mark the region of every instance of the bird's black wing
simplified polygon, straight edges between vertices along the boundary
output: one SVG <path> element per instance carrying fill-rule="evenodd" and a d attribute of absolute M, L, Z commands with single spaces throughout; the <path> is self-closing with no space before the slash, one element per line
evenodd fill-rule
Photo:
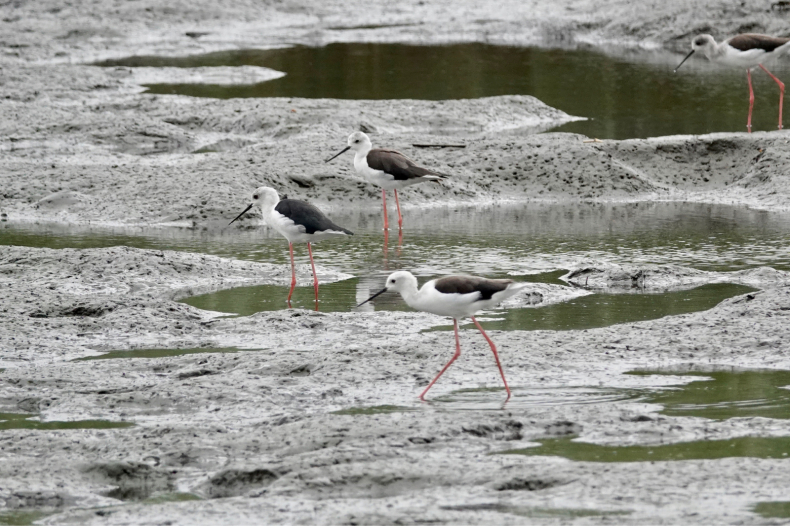
<path fill-rule="evenodd" d="M 480 300 L 489 300 L 496 293 L 507 289 L 508 285 L 512 283 L 512 280 L 500 279 L 494 280 L 471 276 L 448 276 L 448 277 L 437 279 L 434 285 L 435 289 L 441 293 L 450 294 L 467 294 L 477 292 L 481 293 Z"/>
<path fill-rule="evenodd" d="M 410 159 L 398 151 L 385 149 L 373 149 L 368 152 L 366 159 L 369 167 L 375 170 L 380 170 L 393 176 L 395 180 L 403 181 L 420 177 L 431 175 L 443 178 L 448 176 L 417 165 Z"/>
<path fill-rule="evenodd" d="M 727 44 L 736 49 L 743 51 L 747 51 L 753 49 L 760 49 L 766 52 L 771 52 L 790 41 L 790 38 L 771 37 L 767 35 L 747 33 L 738 35 L 727 40 Z"/>
<path fill-rule="evenodd" d="M 275 207 L 275 211 L 290 219 L 305 228 L 305 232 L 309 234 L 331 230 L 342 232 L 353 235 L 351 231 L 337 225 L 333 222 L 322 212 L 318 208 L 311 204 L 300 200 L 290 199 L 281 199 Z"/>

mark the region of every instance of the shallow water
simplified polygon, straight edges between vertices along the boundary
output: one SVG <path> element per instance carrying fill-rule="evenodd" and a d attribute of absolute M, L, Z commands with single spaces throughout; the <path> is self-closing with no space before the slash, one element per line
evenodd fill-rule
<path fill-rule="evenodd" d="M 511 386 L 512 396 L 504 408 L 528 410 L 537 406 L 575 404 L 607 403 L 627 401 L 661 405 L 658 413 L 669 416 L 697 417 L 718 420 L 740 417 L 759 417 L 781 419 L 790 419 L 790 371 L 770 369 L 742 369 L 709 367 L 668 371 L 633 371 L 625 374 L 641 376 L 660 375 L 670 377 L 695 378 L 686 384 L 655 388 L 624 388 L 583 386 L 573 387 L 562 386 L 542 387 Z M 435 407 L 450 410 L 496 410 L 502 408 L 505 397 L 504 387 L 495 387 L 459 390 L 431 399 Z"/>
<path fill-rule="evenodd" d="M 30 419 L 37 415 L 14 413 L 0 413 L 0 430 L 17 429 L 46 430 L 87 429 L 100 429 L 123 428 L 134 426 L 131 422 L 96 420 L 58 421 L 51 421 L 43 422 Z"/>
<path fill-rule="evenodd" d="M 649 396 L 649 402 L 664 405 L 661 413 L 670 416 L 699 417 L 718 420 L 740 417 L 759 417 L 790 420 L 790 371 L 780 370 L 751 370 L 747 369 L 707 370 L 702 369 L 694 371 L 637 371 L 630 373 L 641 376 L 656 375 L 677 375 L 700 378 L 678 388 L 663 390 Z"/>
<path fill-rule="evenodd" d="M 192 354 L 215 353 L 233 353 L 262 349 L 242 349 L 234 347 L 228 347 L 224 348 L 194 348 L 172 349 L 142 349 L 111 351 L 100 355 L 81 357 L 71 361 L 86 361 L 110 359 L 160 358 L 177 357 Z"/>
<path fill-rule="evenodd" d="M 388 273 L 403 269 L 411 270 L 422 281 L 440 275 L 463 273 L 555 284 L 566 269 L 595 264 L 674 264 L 714 271 L 732 271 L 766 265 L 790 270 L 790 215 L 755 211 L 739 207 L 677 203 L 603 204 L 527 204 L 406 211 L 407 230 L 400 239 L 397 233 L 382 234 L 378 212 L 332 213 L 333 220 L 355 232 L 355 236 L 315 244 L 315 263 L 357 276 L 351 280 L 321 285 L 321 311 L 347 311 L 381 289 Z M 91 248 L 123 245 L 141 248 L 182 250 L 271 263 L 289 264 L 287 244 L 277 233 L 262 225 L 245 229 L 226 228 L 212 232 L 177 229 L 130 229 L 114 231 L 0 223 L 0 244 L 58 248 Z M 708 309 L 725 298 L 752 290 L 738 285 L 716 284 L 687 291 L 662 294 L 597 294 L 539 309 L 517 309 L 495 312 L 502 320 L 486 322 L 488 328 L 557 329 L 563 330 L 595 327 Z M 199 308 L 243 315 L 286 307 L 288 279 L 280 285 L 235 288 L 184 300 Z M 362 309 L 409 310 L 397 294 L 384 294 Z M 312 287 L 297 287 L 292 306 L 314 309 Z M 309 264 L 304 246 L 296 246 L 297 263 Z"/>
<path fill-rule="evenodd" d="M 766 518 L 790 518 L 790 501 L 776 501 L 772 502 L 761 502 L 754 505 L 753 510 L 756 513 Z"/>
<path fill-rule="evenodd" d="M 596 462 L 623 462 L 670 461 L 740 457 L 784 459 L 790 457 L 790 437 L 740 437 L 727 440 L 708 440 L 656 445 L 608 446 L 576 441 L 572 438 L 539 439 L 540 446 L 501 452 L 501 454 L 537 455 L 546 456 L 559 456 L 577 461 Z"/>
<path fill-rule="evenodd" d="M 730 271 L 769 265 L 777 269 L 790 270 L 790 215 L 722 205 L 659 202 L 626 204 L 508 204 L 478 207 L 411 209 L 405 211 L 405 232 L 400 240 L 396 231 L 383 236 L 379 211 L 368 211 L 330 214 L 333 220 L 355 232 L 354 236 L 317 243 L 314 252 L 316 263 L 362 277 L 377 276 L 376 291 L 382 286 L 387 273 L 405 268 L 420 276 L 466 273 L 485 275 L 529 274 L 555 271 L 592 263 L 647 264 L 674 264 L 712 271 Z M 131 228 L 115 230 L 0 223 L 0 244 L 55 248 L 93 248 L 125 245 L 138 248 L 191 251 L 248 260 L 289 264 L 287 244 L 277 232 L 251 221 L 248 230 L 231 227 L 213 231 Z M 305 246 L 296 246 L 297 263 L 309 264 Z"/>
<path fill-rule="evenodd" d="M 238 50 L 183 57 L 161 57 L 143 56 L 100 62 L 102 66 L 130 66 L 179 67 L 255 65 L 270 68 L 287 73 L 282 78 L 253 85 L 157 84 L 148 86 L 149 93 L 221 98 L 244 97 L 296 97 L 350 99 L 408 99 L 441 100 L 516 94 L 531 95 L 571 115 L 585 117 L 591 120 L 566 124 L 557 130 L 582 133 L 593 137 L 612 139 L 745 130 L 748 102 L 748 88 L 743 69 L 718 67 L 699 57 L 693 57 L 676 73 L 672 72 L 684 55 L 652 52 L 625 52 L 619 57 L 586 50 L 564 50 L 499 46 L 477 43 L 431 46 L 395 44 L 336 43 L 321 47 L 300 46 L 267 50 Z M 756 130 L 776 130 L 778 115 L 778 86 L 759 69 L 754 76 L 755 101 L 753 123 Z M 772 62 L 768 67 L 781 78 L 790 72 L 790 65 Z"/>

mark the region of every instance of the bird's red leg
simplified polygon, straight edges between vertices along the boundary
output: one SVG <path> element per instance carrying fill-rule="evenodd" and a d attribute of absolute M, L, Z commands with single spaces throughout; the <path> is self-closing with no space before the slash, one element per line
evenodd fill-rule
<path fill-rule="evenodd" d="M 388 221 L 388 217 L 386 203 L 386 190 L 382 189 L 382 200 L 383 206 L 384 226 L 384 230 L 389 230 Z"/>
<path fill-rule="evenodd" d="M 316 310 L 318 310 L 318 295 L 319 285 L 318 281 L 314 262 L 311 247 L 311 243 L 308 242 L 307 245 L 313 273 L 314 281 L 315 298 L 316 304 Z"/>
<path fill-rule="evenodd" d="M 508 386 L 498 355 L 495 345 L 485 332 L 482 327 L 473 315 L 471 318 L 474 323 L 489 344 L 493 353 L 498 367 L 504 383 L 506 390 L 508 394 L 506 401 L 510 399 L 511 395 L 511 392 Z"/>
<path fill-rule="evenodd" d="M 460 355 L 460 345 L 458 329 L 458 324 L 457 319 L 454 319 L 454 326 L 456 346 L 456 351 L 451 359 L 420 395 L 419 398 L 424 401 L 424 397 L 427 392 L 449 367 Z"/>
<path fill-rule="evenodd" d="M 780 89 L 779 114 L 779 120 L 778 129 L 783 129 L 782 117 L 783 107 L 783 99 L 785 91 L 785 86 L 783 82 L 782 82 L 761 64 L 760 66 L 778 85 Z"/>
<path fill-rule="evenodd" d="M 749 110 L 747 122 L 747 129 L 750 134 L 752 126 L 751 123 L 752 113 L 754 101 L 754 96 L 751 78 L 751 71 L 747 67 L 747 77 L 749 88 L 750 95 L 749 104 Z"/>
<path fill-rule="evenodd" d="M 287 301 L 290 308 L 291 298 L 295 288 L 296 284 L 296 278 L 294 258 L 293 248 L 293 244 L 289 241 L 289 247 L 290 257 L 292 269 L 292 277 L 291 286 L 288 297 Z"/>
<path fill-rule="evenodd" d="M 394 193 L 398 215 L 398 220 L 399 230 L 403 229 L 402 228 L 402 217 L 399 204 L 399 201 L 397 189 L 394 189 Z"/>

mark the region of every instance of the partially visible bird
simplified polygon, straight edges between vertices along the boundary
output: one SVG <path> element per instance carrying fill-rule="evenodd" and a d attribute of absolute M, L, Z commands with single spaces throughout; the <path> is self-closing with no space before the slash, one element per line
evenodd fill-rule
<path fill-rule="evenodd" d="M 288 299 L 289 306 L 296 283 L 296 278 L 293 247 L 293 242 L 306 242 L 313 272 L 316 307 L 317 308 L 319 286 L 310 243 L 329 238 L 354 234 L 350 231 L 337 225 L 333 222 L 315 206 L 304 201 L 292 199 L 279 199 L 278 193 L 270 187 L 262 186 L 253 191 L 252 201 L 230 224 L 234 222 L 256 205 L 260 208 L 265 222 L 276 230 L 288 240 L 292 271 L 292 279 Z"/>
<path fill-rule="evenodd" d="M 762 64 L 766 60 L 788 53 L 790 49 L 790 38 L 771 37 L 767 35 L 746 33 L 738 35 L 717 44 L 714 38 L 708 34 L 699 35 L 692 40 L 692 49 L 675 69 L 675 73 L 688 58 L 697 51 L 702 51 L 709 60 L 733 66 L 746 67 L 749 90 L 749 111 L 747 121 L 747 130 L 751 133 L 752 126 L 751 122 L 754 99 L 754 95 L 751 78 L 751 70 L 758 65 L 763 70 L 778 84 L 780 91 L 778 129 L 783 129 L 782 114 L 785 85 Z"/>
<path fill-rule="evenodd" d="M 324 162 L 328 162 L 350 149 L 355 151 L 354 166 L 357 172 L 369 182 L 382 188 L 382 196 L 384 220 L 384 231 L 389 229 L 386 205 L 386 190 L 394 190 L 398 216 L 399 229 L 402 229 L 402 217 L 399 204 L 398 190 L 414 184 L 428 181 L 439 182 L 450 175 L 419 166 L 413 161 L 398 151 L 386 149 L 373 149 L 370 139 L 365 133 L 358 131 L 351 134 L 347 139 L 348 146 Z"/>
<path fill-rule="evenodd" d="M 454 322 L 456 352 L 450 360 L 419 396 L 423 400 L 426 393 L 460 355 L 460 345 L 458 327 L 458 320 L 469 316 L 490 346 L 507 392 L 507 401 L 512 396 L 506 380 L 495 345 L 473 315 L 478 311 L 492 308 L 504 300 L 516 294 L 530 284 L 526 283 L 516 283 L 511 280 L 499 279 L 489 279 L 473 276 L 455 275 L 429 281 L 418 290 L 418 283 L 416 277 L 408 271 L 397 271 L 387 278 L 386 287 L 358 305 L 358 307 L 385 292 L 399 292 L 406 303 L 414 309 L 439 315 L 452 317 Z"/>

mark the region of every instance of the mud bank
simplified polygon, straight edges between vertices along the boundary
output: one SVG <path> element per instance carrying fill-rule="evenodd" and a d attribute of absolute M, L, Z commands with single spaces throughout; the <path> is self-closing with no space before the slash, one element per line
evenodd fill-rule
<path fill-rule="evenodd" d="M 515 45 L 569 46 L 615 44 L 620 46 L 688 48 L 688 36 L 701 32 L 711 33 L 718 38 L 741 32 L 783 34 L 790 11 L 780 0 L 760 0 L 735 4 L 724 0 L 689 3 L 683 0 L 675 0 L 638 5 L 620 1 L 565 0 L 558 2 L 481 2 L 436 0 L 379 4 L 355 1 L 305 2 L 300 1 L 274 2 L 173 2 L 165 6 L 151 0 L 124 5 L 111 2 L 62 4 L 57 2 L 13 3 L 3 7 L 3 26 L 6 44 L 5 60 L 84 61 L 135 54 L 184 54 L 249 47 L 269 47 L 295 43 L 318 46 L 337 41 L 439 43 L 471 41 Z"/>
<path fill-rule="evenodd" d="M 27 412 L 45 420 L 97 420 L 134 422 L 132 428 L 47 431 L 4 429 L 0 499 L 8 510 L 35 510 L 55 513 L 46 523 L 114 524 L 252 522 L 393 523 L 420 516 L 443 522 L 523 522 L 523 514 L 544 508 L 592 510 L 587 523 L 610 523 L 614 511 L 619 524 L 698 524 L 700 518 L 721 524 L 755 520 L 748 507 L 759 500 L 781 500 L 790 478 L 782 460 L 743 458 L 698 461 L 607 464 L 603 480 L 600 464 L 541 457 L 489 454 L 535 444 L 533 440 L 578 434 L 586 441 L 611 445 L 664 443 L 752 436 L 785 436 L 790 430 L 786 420 L 741 417 L 722 421 L 657 415 L 660 406 L 625 400 L 614 403 L 521 405 L 519 391 L 536 389 L 564 391 L 579 386 L 631 389 L 684 384 L 684 377 L 627 376 L 622 372 L 694 363 L 753 368 L 790 368 L 789 331 L 790 293 L 784 274 L 761 269 L 738 273 L 738 278 L 764 290 L 727 300 L 710 311 L 585 331 L 493 332 L 517 397 L 506 408 L 444 410 L 441 397 L 461 388 L 499 385 L 486 342 L 463 330 L 464 355 L 435 389 L 433 404 L 418 403 L 416 395 L 448 357 L 452 344 L 449 333 L 420 331 L 446 321 L 423 313 L 318 313 L 299 309 L 224 319 L 173 301 L 190 290 L 287 279 L 285 268 L 192 254 L 128 249 L 52 250 L 3 246 L 0 264 L 4 294 L 3 351 L 0 413 Z M 70 361 L 114 349 L 230 347 L 249 351 L 152 358 Z M 691 273 L 670 267 L 645 269 L 671 283 L 682 283 Z M 392 409 L 356 414 L 332 414 L 341 409 L 384 406 Z M 601 269 L 593 275 L 615 277 L 637 269 Z M 693 272 L 693 279 L 719 280 L 720 274 Z M 561 517 L 541 519 L 548 524 L 568 521 Z M 321 277 L 344 278 L 321 268 Z M 183 501 L 184 492 L 204 500 Z M 677 492 L 688 485 L 699 490 Z"/>

